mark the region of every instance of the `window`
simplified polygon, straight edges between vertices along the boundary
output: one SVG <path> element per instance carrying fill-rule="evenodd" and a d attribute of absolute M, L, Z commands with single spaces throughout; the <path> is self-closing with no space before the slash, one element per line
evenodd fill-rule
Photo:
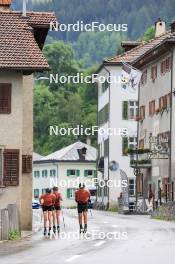
<path fill-rule="evenodd" d="M 46 189 L 42 189 L 42 194 L 45 194 L 46 193 Z"/>
<path fill-rule="evenodd" d="M 67 191 L 67 198 L 70 199 L 74 199 L 75 197 L 75 193 L 76 189 L 74 188 L 68 188 Z"/>
<path fill-rule="evenodd" d="M 109 153 L 109 139 L 105 139 L 107 140 L 104 140 L 104 157 L 107 157 Z"/>
<path fill-rule="evenodd" d="M 140 106 L 140 118 L 141 120 L 145 119 L 145 106 Z"/>
<path fill-rule="evenodd" d="M 39 189 L 34 189 L 34 197 L 35 199 L 39 198 Z"/>
<path fill-rule="evenodd" d="M 106 79 L 104 83 L 102 83 L 102 93 L 103 93 L 107 90 L 109 86 L 109 83 Z"/>
<path fill-rule="evenodd" d="M 151 79 L 154 81 L 157 77 L 157 65 L 155 65 L 151 67 Z"/>
<path fill-rule="evenodd" d="M 109 104 L 106 104 L 99 112 L 99 125 L 102 125 L 108 122 L 109 118 Z"/>
<path fill-rule="evenodd" d="M 35 178 L 39 178 L 40 176 L 40 171 L 34 171 L 34 176 Z"/>
<path fill-rule="evenodd" d="M 50 170 L 50 177 L 56 177 L 56 171 L 57 170 L 54 169 Z"/>
<path fill-rule="evenodd" d="M 93 177 L 92 176 L 96 177 L 96 170 L 84 170 L 84 175 L 85 177 L 89 176 Z"/>
<path fill-rule="evenodd" d="M 141 80 L 141 84 L 144 85 L 147 83 L 147 70 L 145 70 L 142 75 Z"/>
<path fill-rule="evenodd" d="M 22 173 L 31 173 L 32 171 L 32 156 L 30 155 L 22 155 Z"/>
<path fill-rule="evenodd" d="M 10 114 L 11 112 L 11 84 L 6 83 L 2 84 L 1 82 L 0 87 L 0 114 Z"/>
<path fill-rule="evenodd" d="M 144 139 L 140 139 L 139 142 L 139 148 L 144 149 Z"/>
<path fill-rule="evenodd" d="M 136 179 L 137 183 L 137 193 L 142 196 L 143 194 L 143 174 L 142 173 L 138 175 Z"/>
<path fill-rule="evenodd" d="M 137 137 L 122 137 L 122 155 L 126 156 L 128 153 L 128 149 L 135 149 L 137 145 Z"/>
<path fill-rule="evenodd" d="M 161 110 L 167 108 L 168 100 L 168 99 L 167 95 L 160 97 L 159 100 L 159 110 Z"/>
<path fill-rule="evenodd" d="M 151 116 L 155 114 L 155 100 L 154 100 L 150 102 L 149 103 L 149 115 Z"/>
<path fill-rule="evenodd" d="M 161 75 L 163 75 L 167 72 L 171 70 L 171 57 L 169 57 L 165 59 L 161 62 L 161 69 L 160 67 Z"/>
<path fill-rule="evenodd" d="M 47 175 L 47 170 L 42 170 L 42 177 L 45 177 L 46 179 Z"/>
<path fill-rule="evenodd" d="M 67 170 L 67 176 L 80 176 L 80 170 L 74 170 L 71 169 Z"/>
<path fill-rule="evenodd" d="M 129 194 L 130 196 L 134 196 L 136 192 L 136 186 L 135 179 L 129 179 L 129 187 L 128 185 L 129 190 Z"/>
<path fill-rule="evenodd" d="M 136 101 L 123 101 L 122 106 L 122 116 L 123 120 L 129 120 L 127 119 L 134 120 L 138 115 L 138 102 Z"/>
<path fill-rule="evenodd" d="M 5 186 L 17 186 L 19 183 L 19 150 L 4 150 L 4 156 L 3 154 L 4 164 L 4 175 L 3 182 Z"/>

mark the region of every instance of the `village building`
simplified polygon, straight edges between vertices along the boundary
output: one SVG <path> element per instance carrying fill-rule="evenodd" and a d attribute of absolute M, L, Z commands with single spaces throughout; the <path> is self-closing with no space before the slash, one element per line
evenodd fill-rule
<path fill-rule="evenodd" d="M 95 148 L 91 146 L 84 143 L 78 141 L 72 144 L 57 151 L 46 156 L 40 158 L 38 155 L 34 154 L 33 171 L 33 200 L 38 200 L 39 196 L 45 193 L 45 188 L 51 188 L 54 186 L 58 186 L 61 193 L 63 197 L 63 207 L 69 207 L 76 206 L 75 199 L 75 191 L 78 187 L 80 183 L 84 183 L 87 189 L 89 189 L 91 193 L 91 201 L 93 204 L 96 200 L 96 164 L 97 152 Z"/>
<path fill-rule="evenodd" d="M 135 93 L 131 91 L 122 88 L 120 80 L 122 72 L 123 63 L 126 63 L 132 66 L 140 58 L 145 54 L 164 41 L 169 35 L 169 33 L 161 34 L 164 31 L 165 25 L 158 20 L 155 25 L 156 29 L 155 38 L 147 42 L 126 41 L 121 44 L 125 49 L 125 53 L 103 61 L 97 72 L 100 78 L 102 76 L 106 77 L 106 82 L 102 83 L 98 82 L 98 124 L 100 128 L 108 129 L 109 128 L 117 128 L 121 135 L 108 134 L 98 135 L 98 178 L 100 182 L 101 178 L 107 182 L 110 181 L 117 183 L 117 185 L 113 186 L 98 187 L 98 196 L 97 201 L 103 208 L 107 208 L 111 206 L 116 206 L 118 203 L 118 198 L 122 196 L 125 193 L 129 197 L 124 197 L 125 200 L 129 200 L 129 207 L 135 207 L 137 193 L 139 197 L 143 198 L 143 184 L 142 177 L 137 177 L 137 183 L 136 181 L 136 177 L 134 173 L 133 166 L 130 166 L 130 159 L 129 150 L 137 148 L 138 112 L 138 89 Z M 121 183 L 122 179 L 127 179 L 128 185 L 127 191 L 123 189 Z M 121 132 L 123 128 L 127 128 L 127 135 L 122 134 Z M 116 166 L 115 170 L 111 168 L 111 164 L 115 164 Z M 119 82 L 112 81 L 117 79 Z M 142 80 L 143 81 L 145 75 L 143 75 Z M 110 84 L 108 81 L 110 76 Z M 136 184 L 137 186 L 137 192 L 136 189 Z"/>
<path fill-rule="evenodd" d="M 21 230 L 32 230 L 32 164 L 33 142 L 33 88 L 34 82 L 33 73 L 49 69 L 49 65 L 41 52 L 49 29 L 50 22 L 55 20 L 54 13 L 22 12 L 12 11 L 10 8 L 12 0 L 0 0 L 0 209 L 5 208 L 10 204 L 17 204 L 19 211 Z"/>
<path fill-rule="evenodd" d="M 169 31 L 166 31 L 165 22 L 159 21 L 162 26 L 162 30 L 160 31 L 161 37 L 158 36 L 153 40 L 157 42 L 155 46 L 151 48 L 134 62 L 134 66 L 143 72 L 142 79 L 140 84 L 139 99 L 139 128 L 138 133 L 139 149 L 143 149 L 138 154 L 138 161 L 133 159 L 132 162 L 133 167 L 139 167 L 141 171 L 142 182 L 143 188 L 142 192 L 144 197 L 149 199 L 153 198 L 156 207 L 168 201 L 174 201 L 175 162 L 175 114 L 175 99 L 174 95 L 175 87 L 175 50 L 174 46 L 175 42 L 175 22 L 172 23 Z"/>

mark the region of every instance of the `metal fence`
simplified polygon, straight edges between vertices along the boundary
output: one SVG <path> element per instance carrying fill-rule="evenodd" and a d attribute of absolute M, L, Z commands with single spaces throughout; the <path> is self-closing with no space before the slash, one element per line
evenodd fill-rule
<path fill-rule="evenodd" d="M 9 232 L 12 231 L 16 230 L 19 231 L 19 218 L 17 205 L 13 204 L 10 204 L 6 207 L 8 208 L 2 209 L 0 211 L 0 241 L 3 240 L 8 240 L 9 236 Z"/>

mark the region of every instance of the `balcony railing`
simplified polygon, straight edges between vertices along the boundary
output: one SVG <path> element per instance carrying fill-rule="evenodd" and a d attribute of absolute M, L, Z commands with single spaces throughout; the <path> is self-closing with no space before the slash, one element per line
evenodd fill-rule
<path fill-rule="evenodd" d="M 150 150 L 148 149 L 136 149 L 134 150 L 128 150 L 128 154 L 130 154 L 130 166 L 133 168 L 137 167 L 142 168 L 150 168 L 152 166 L 151 163 L 151 159 L 149 157 Z"/>

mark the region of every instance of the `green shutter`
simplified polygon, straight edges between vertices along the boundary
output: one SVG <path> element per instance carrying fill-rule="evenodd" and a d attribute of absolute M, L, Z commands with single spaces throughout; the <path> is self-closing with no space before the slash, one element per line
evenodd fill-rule
<path fill-rule="evenodd" d="M 67 176 L 70 176 L 70 170 L 67 170 Z"/>
<path fill-rule="evenodd" d="M 97 177 L 97 171 L 95 169 L 93 172 L 93 176 L 96 177 Z"/>
<path fill-rule="evenodd" d="M 122 116 L 123 120 L 128 120 L 128 101 L 123 101 L 122 108 Z"/>
<path fill-rule="evenodd" d="M 80 176 L 80 170 L 77 170 L 76 173 L 77 176 Z"/>
<path fill-rule="evenodd" d="M 125 154 L 125 157 L 128 153 L 128 138 L 127 137 L 123 137 L 122 140 L 122 152 L 124 156 Z"/>
<path fill-rule="evenodd" d="M 86 170 L 84 170 L 84 176 L 87 177 L 88 175 L 88 171 Z"/>
<path fill-rule="evenodd" d="M 67 198 L 70 199 L 70 189 L 67 189 Z"/>

